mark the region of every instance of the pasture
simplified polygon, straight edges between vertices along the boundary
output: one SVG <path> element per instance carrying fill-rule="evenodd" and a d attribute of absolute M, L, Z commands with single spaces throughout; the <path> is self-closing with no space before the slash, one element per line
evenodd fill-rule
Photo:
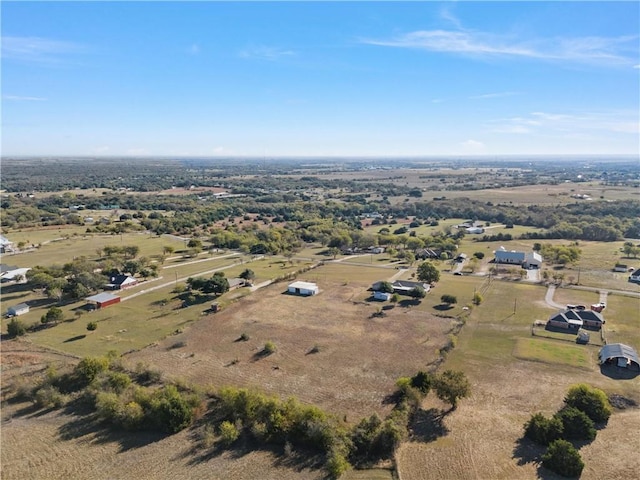
<path fill-rule="evenodd" d="M 442 420 L 441 437 L 422 440 L 418 438 L 401 446 L 397 454 L 397 468 L 401 480 L 488 478 L 501 479 L 551 477 L 547 472 L 539 472 L 539 456 L 544 450 L 520 446 L 518 442 L 523 433 L 523 425 L 533 413 L 553 414 L 561 405 L 563 397 L 570 385 L 577 382 L 586 382 L 603 389 L 609 394 L 619 394 L 640 403 L 640 377 L 624 380 L 616 380 L 603 375 L 597 365 L 597 347 L 531 336 L 530 324 L 537 319 L 545 319 L 555 311 L 544 303 L 545 289 L 539 286 L 495 280 L 482 290 L 485 300 L 481 306 L 473 309 L 458 339 L 458 345 L 449 355 L 442 368 L 463 369 L 472 383 L 472 396 L 461 403 L 458 409 L 445 415 Z M 638 471 L 640 463 L 634 453 L 640 445 L 636 434 L 640 427 L 640 416 L 635 408 L 615 411 L 606 428 L 599 431 L 596 440 L 580 450 L 586 465 L 582 479 L 618 479 Z M 608 336 L 622 341 L 624 333 L 635 332 L 626 341 L 636 345 L 637 316 L 640 306 L 640 299 L 613 295 L 608 298 L 612 310 L 606 311 Z M 561 289 L 560 301 L 570 297 L 586 300 L 597 297 L 597 293 Z M 427 398 L 423 408 L 443 408 L 432 395 Z M 620 445 L 619 438 L 634 439 Z"/>

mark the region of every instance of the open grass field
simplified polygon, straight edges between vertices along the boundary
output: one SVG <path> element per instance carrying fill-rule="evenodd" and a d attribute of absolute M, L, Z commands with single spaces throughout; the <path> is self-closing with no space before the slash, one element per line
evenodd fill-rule
<path fill-rule="evenodd" d="M 571 383 L 586 382 L 603 389 L 609 394 L 618 394 L 640 402 L 640 376 L 628 379 L 615 379 L 602 374 L 596 364 L 597 348 L 531 336 L 530 325 L 536 319 L 546 319 L 554 310 L 544 304 L 545 288 L 514 282 L 494 281 L 484 292 L 485 300 L 481 306 L 473 310 L 459 337 L 458 345 L 449 356 L 443 368 L 462 369 L 470 379 L 473 391 L 472 396 L 462 401 L 458 409 L 443 417 L 443 435 L 434 440 L 409 442 L 402 445 L 397 455 L 398 474 L 401 480 L 459 479 L 476 478 L 507 479 L 558 478 L 548 472 L 539 470 L 539 458 L 544 449 L 519 446 L 524 424 L 533 413 L 540 411 L 548 415 L 554 413 L 562 404 L 562 399 Z M 594 442 L 579 449 L 586 465 L 581 479 L 615 479 L 635 476 L 640 469 L 640 461 L 635 453 L 640 447 L 640 413 L 637 408 L 615 411 L 606 428 L 600 431 Z M 607 313 L 607 324 L 622 330 L 637 330 L 637 316 L 630 317 L 623 314 L 640 307 L 640 300 L 611 295 L 612 308 Z M 426 401 L 424 408 L 442 408 L 431 395 Z"/>
<path fill-rule="evenodd" d="M 284 397 L 292 395 L 354 421 L 375 412 L 385 415 L 391 407 L 383 402 L 385 396 L 393 392 L 396 378 L 416 371 L 435 359 L 451 327 L 450 319 L 438 317 L 420 308 L 398 306 L 388 311 L 383 319 L 372 317 L 382 302 L 364 302 L 370 282 L 380 278 L 380 272 L 374 272 L 353 278 L 348 278 L 351 268 L 338 264 L 327 264 L 299 278 L 318 282 L 321 293 L 308 298 L 284 294 L 286 283 L 273 284 L 231 305 L 218 314 L 207 316 L 180 334 L 162 341 L 157 346 L 126 356 L 131 361 L 142 361 L 156 366 L 170 375 L 215 386 L 238 385 L 258 388 Z M 273 355 L 263 356 L 259 353 L 266 341 L 273 341 L 278 349 Z M 249 336 L 249 341 L 237 341 L 243 333 Z M 314 346 L 319 350 L 312 354 Z"/>

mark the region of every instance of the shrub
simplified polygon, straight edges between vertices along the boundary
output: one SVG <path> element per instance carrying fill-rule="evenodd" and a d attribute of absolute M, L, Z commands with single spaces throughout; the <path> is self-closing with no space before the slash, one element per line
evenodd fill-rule
<path fill-rule="evenodd" d="M 559 418 L 563 425 L 563 438 L 568 439 L 582 440 L 591 441 L 595 439 L 597 433 L 592 420 L 583 412 L 573 407 L 565 407 L 557 413 L 555 417 Z"/>
<path fill-rule="evenodd" d="M 550 444 L 548 449 L 542 458 L 542 465 L 546 468 L 562 476 L 571 478 L 580 476 L 583 469 L 584 465 L 579 453 L 570 442 L 563 440 L 555 440 Z"/>
<path fill-rule="evenodd" d="M 445 294 L 441 296 L 441 302 L 448 305 L 456 304 L 457 302 L 457 297 L 453 295 L 447 294 Z"/>
<path fill-rule="evenodd" d="M 472 303 L 475 305 L 479 305 L 482 303 L 483 299 L 482 295 L 480 293 L 476 292 L 473 296 Z"/>
<path fill-rule="evenodd" d="M 535 442 L 541 445 L 547 445 L 556 440 L 562 438 L 563 428 L 563 422 L 557 417 L 547 418 L 540 413 L 535 413 L 525 425 L 525 436 Z"/>
<path fill-rule="evenodd" d="M 331 478 L 336 479 L 338 478 L 351 467 L 344 454 L 340 453 L 341 452 L 332 451 L 327 458 L 326 467 L 328 473 Z"/>
<path fill-rule="evenodd" d="M 119 394 L 123 392 L 132 382 L 132 381 L 128 374 L 121 372 L 109 372 L 108 381 L 110 386 L 115 392 Z"/>
<path fill-rule="evenodd" d="M 117 394 L 110 392 L 99 392 L 96 396 L 95 403 L 95 407 L 98 414 L 102 419 L 112 422 L 114 422 L 120 409 L 120 401 Z"/>
<path fill-rule="evenodd" d="M 14 317 L 10 321 L 7 326 L 7 332 L 10 337 L 15 337 L 24 335 L 26 332 L 26 327 L 23 322 L 19 319 Z"/>
<path fill-rule="evenodd" d="M 275 344 L 271 341 L 267 341 L 264 346 L 262 351 L 265 355 L 269 355 L 276 352 L 277 348 Z"/>
<path fill-rule="evenodd" d="M 86 329 L 89 331 L 95 331 L 97 328 L 97 322 L 95 321 L 91 321 L 87 323 Z"/>
<path fill-rule="evenodd" d="M 235 442 L 239 437 L 239 431 L 235 424 L 229 421 L 223 421 L 219 428 L 220 440 L 223 445 L 228 446 Z"/>
<path fill-rule="evenodd" d="M 147 414 L 147 418 L 161 430 L 170 433 L 176 433 L 190 425 L 194 417 L 194 412 L 192 408 L 185 397 L 179 393 L 176 387 L 172 385 L 168 385 L 163 388 L 155 392 L 152 396 Z"/>
<path fill-rule="evenodd" d="M 564 401 L 567 406 L 577 408 L 586 414 L 593 422 L 597 423 L 606 422 L 609 418 L 612 412 L 610 403 L 605 393 L 601 390 L 585 384 L 577 384 L 570 388 Z"/>
<path fill-rule="evenodd" d="M 484 252 L 478 251 L 473 254 L 474 257 L 480 260 L 484 258 L 485 254 Z"/>
<path fill-rule="evenodd" d="M 247 333 L 242 333 L 239 338 L 239 340 L 243 341 L 247 341 L 251 338 L 250 337 Z"/>
<path fill-rule="evenodd" d="M 104 357 L 85 357 L 77 365 L 74 370 L 80 381 L 85 384 L 89 384 L 102 372 L 106 371 L 109 366 L 109 360 Z"/>
<path fill-rule="evenodd" d="M 127 430 L 136 430 L 140 429 L 145 418 L 145 413 L 141 405 L 134 401 L 131 401 L 122 407 L 117 413 L 117 423 Z"/>
<path fill-rule="evenodd" d="M 46 385 L 36 390 L 33 401 L 38 407 L 45 408 L 58 408 L 65 404 L 65 397 L 54 387 L 50 385 Z"/>

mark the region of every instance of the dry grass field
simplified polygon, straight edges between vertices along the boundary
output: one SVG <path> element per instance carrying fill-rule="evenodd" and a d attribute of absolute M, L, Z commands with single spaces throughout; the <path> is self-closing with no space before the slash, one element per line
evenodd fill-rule
<path fill-rule="evenodd" d="M 232 385 L 252 387 L 285 397 L 292 395 L 353 421 L 375 412 L 385 415 L 391 408 L 382 402 L 394 389 L 395 380 L 401 376 L 411 374 L 434 360 L 451 327 L 451 319 L 437 317 L 422 309 L 398 306 L 387 311 L 384 318 L 371 318 L 382 304 L 362 300 L 367 297 L 368 280 L 335 281 L 328 266 L 316 270 L 321 291 L 317 296 L 307 298 L 285 294 L 286 283 L 271 285 L 215 314 L 202 319 L 182 334 L 168 338 L 154 347 L 126 356 L 132 361 L 141 361 L 157 367 L 172 376 L 195 382 L 217 386 Z M 259 353 L 267 340 L 275 343 L 278 351 L 265 357 Z M 249 336 L 248 341 L 238 341 L 243 333 Z M 343 276 L 347 268 L 336 265 L 333 270 L 343 270 Z M 319 350 L 312 354 L 314 346 Z"/>
<path fill-rule="evenodd" d="M 460 479 L 554 479 L 561 478 L 539 468 L 539 457 L 544 451 L 528 444 L 520 445 L 524 424 L 532 414 L 540 411 L 549 416 L 557 411 L 569 386 L 578 382 L 589 383 L 611 394 L 618 394 L 640 403 L 640 376 L 628 379 L 614 379 L 602 374 L 597 364 L 597 347 L 534 337 L 530 335 L 530 323 L 537 318 L 545 319 L 554 310 L 544 305 L 544 288 L 518 283 L 494 282 L 484 294 L 486 302 L 472 313 L 460 336 L 458 345 L 442 368 L 451 368 L 464 370 L 472 384 L 473 396 L 462 401 L 458 409 L 444 416 L 441 436 L 434 440 L 409 442 L 402 445 L 397 455 L 398 474 L 401 480 Z M 640 470 L 637 452 L 640 447 L 640 411 L 637 407 L 623 410 L 616 409 L 606 428 L 600 430 L 595 441 L 579 449 L 586 465 L 581 479 L 606 479 L 635 478 Z M 625 312 L 640 311 L 640 300 L 627 297 L 616 296 L 611 298 L 611 310 L 606 311 L 607 324 L 624 331 L 638 330 L 637 315 L 629 317 Z M 424 404 L 425 408 L 442 408 L 431 395 Z M 576 293 L 569 290 L 561 290 L 561 301 L 563 296 Z M 518 298 L 518 308 L 513 315 L 514 298 Z M 597 297 L 596 293 L 588 292 L 588 297 Z"/>

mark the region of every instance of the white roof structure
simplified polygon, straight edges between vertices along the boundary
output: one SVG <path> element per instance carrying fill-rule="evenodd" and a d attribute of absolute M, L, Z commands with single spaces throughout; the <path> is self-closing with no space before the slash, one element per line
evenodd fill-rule
<path fill-rule="evenodd" d="M 300 281 L 296 281 L 288 285 L 289 289 L 290 288 L 296 289 L 294 288 L 309 290 L 315 290 L 318 288 L 317 284 L 309 282 Z"/>
<path fill-rule="evenodd" d="M 85 300 L 91 302 L 99 303 L 103 303 L 111 300 L 121 298 L 117 296 L 106 292 L 104 292 L 86 298 Z"/>
<path fill-rule="evenodd" d="M 18 277 L 25 277 L 27 272 L 32 269 L 30 268 L 18 268 L 16 269 L 4 272 L 0 275 L 3 281 L 9 281 L 14 280 Z"/>

